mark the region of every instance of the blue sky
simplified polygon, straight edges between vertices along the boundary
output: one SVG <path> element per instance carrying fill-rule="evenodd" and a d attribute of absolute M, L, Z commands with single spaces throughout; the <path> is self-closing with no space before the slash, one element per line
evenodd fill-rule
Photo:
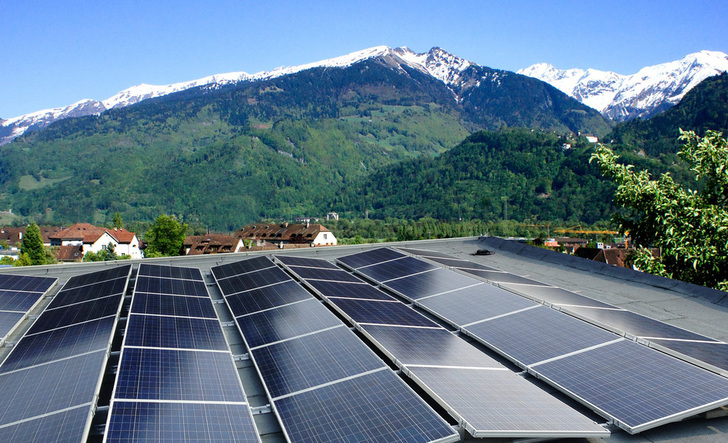
<path fill-rule="evenodd" d="M 593 68 L 631 74 L 645 66 L 671 61 L 703 49 L 728 52 L 728 0 L 599 1 L 554 0 L 550 1 L 457 1 L 435 0 L 407 1 L 235 1 L 219 0 L 215 2 L 176 0 L 135 1 L 127 0 L 103 1 L 3 0 L 0 4 L 0 42 L 2 46 L 0 76 L 0 118 L 7 118 L 42 109 L 67 105 L 85 98 L 103 100 L 122 90 L 141 83 L 165 84 L 197 79 L 211 74 L 239 71 L 251 73 L 330 58 L 374 46 L 405 46 L 422 53 L 435 45 L 478 64 L 513 71 L 544 61 L 561 68 Z"/>

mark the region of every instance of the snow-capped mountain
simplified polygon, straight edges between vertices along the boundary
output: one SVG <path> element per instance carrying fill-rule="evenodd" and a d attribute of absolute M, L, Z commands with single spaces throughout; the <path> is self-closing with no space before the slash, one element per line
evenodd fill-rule
<path fill-rule="evenodd" d="M 622 75 L 607 71 L 574 69 L 562 70 L 543 62 L 516 72 L 544 81 L 585 104 L 599 111 L 606 117 L 616 121 L 623 121 L 635 118 L 648 118 L 677 104 L 687 92 L 707 78 L 728 71 L 728 54 L 716 51 L 703 51 L 688 55 L 680 60 L 643 68 L 633 75 Z"/>
<path fill-rule="evenodd" d="M 427 73 L 449 85 L 458 82 L 460 72 L 471 66 L 470 62 L 446 52 L 439 48 L 434 48 L 428 52 L 419 54 L 405 47 L 393 49 L 385 46 L 378 46 L 338 57 L 307 64 L 289 67 L 282 67 L 254 74 L 243 72 L 237 72 L 214 75 L 191 81 L 165 85 L 155 85 L 141 84 L 122 91 L 102 101 L 86 99 L 65 107 L 48 109 L 0 121 L 0 145 L 6 144 L 27 131 L 41 129 L 60 119 L 100 113 L 107 110 L 132 105 L 146 99 L 154 98 L 200 86 L 215 87 L 237 82 L 266 80 L 295 73 L 309 69 L 323 67 L 346 67 L 363 60 L 377 57 L 390 61 L 394 65 L 406 65 Z"/>

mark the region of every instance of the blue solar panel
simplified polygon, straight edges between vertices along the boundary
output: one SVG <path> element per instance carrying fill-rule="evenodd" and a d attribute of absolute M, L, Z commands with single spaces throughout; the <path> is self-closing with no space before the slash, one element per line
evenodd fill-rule
<path fill-rule="evenodd" d="M 297 274 L 300 278 L 344 282 L 360 282 L 360 279 L 345 271 L 340 269 L 331 269 L 313 268 L 294 266 L 289 266 L 289 269 Z"/>
<path fill-rule="evenodd" d="M 125 346 L 159 347 L 164 348 L 217 350 L 227 350 L 228 348 L 218 320 L 180 317 L 157 316 L 130 314 L 125 339 Z"/>
<path fill-rule="evenodd" d="M 365 300 L 338 298 L 334 298 L 329 300 L 348 317 L 358 323 L 365 323 L 399 325 L 433 327 L 439 327 L 438 325 L 402 303 L 398 302 L 390 302 L 370 300 Z"/>
<path fill-rule="evenodd" d="M 0 274 L 0 290 L 34 292 L 38 292 L 42 293 L 47 291 L 53 284 L 56 280 L 55 278 L 28 276 L 24 276 L 4 274 Z"/>
<path fill-rule="evenodd" d="M 112 331 L 115 321 L 115 317 L 108 317 L 101 319 L 82 323 L 33 335 L 27 335 L 17 344 L 13 348 L 11 352 L 0 368 L 0 372 L 7 372 L 56 360 L 72 356 L 99 350 L 106 350 L 111 342 Z"/>
<path fill-rule="evenodd" d="M 4 337 L 16 326 L 18 322 L 24 318 L 26 314 L 21 312 L 0 312 L 0 338 Z"/>
<path fill-rule="evenodd" d="M 398 259 L 357 269 L 357 272 L 367 276 L 376 281 L 381 282 L 430 270 L 438 268 L 436 266 L 419 259 L 411 257 L 404 257 Z"/>
<path fill-rule="evenodd" d="M 233 402 L 245 402 L 237 373 L 229 352 L 215 352 L 136 348 L 125 347 L 122 353 L 114 396 L 118 399 L 144 399 Z"/>
<path fill-rule="evenodd" d="M 203 281 L 174 279 L 158 277 L 142 276 L 137 277 L 135 291 L 139 292 L 163 294 L 196 296 L 205 297 L 209 297 L 206 287 Z"/>
<path fill-rule="evenodd" d="M 495 271 L 497 269 L 483 265 L 469 261 L 452 258 L 428 257 L 429 260 L 434 261 L 448 267 L 462 269 L 462 270 L 469 269 L 475 269 L 491 271 Z"/>
<path fill-rule="evenodd" d="M 513 360 L 522 364 L 528 365 L 572 352 L 618 339 L 616 335 L 549 308 L 539 306 L 535 308 L 486 321 L 463 328 L 468 334 L 499 350 Z"/>
<path fill-rule="evenodd" d="M 347 380 L 317 389 L 277 400 L 275 406 L 290 441 L 303 442 L 340 442 L 344 441 L 401 442 L 459 441 L 458 437 L 454 430 L 436 414 L 395 375 L 387 369 L 378 372 Z"/>
<path fill-rule="evenodd" d="M 558 287 L 522 285 L 503 283 L 499 285 L 518 293 L 522 294 L 532 299 L 554 305 L 564 306 L 566 305 L 583 306 L 611 308 L 613 306 L 590 298 Z"/>
<path fill-rule="evenodd" d="M 410 254 L 417 255 L 424 257 L 431 258 L 437 257 L 438 258 L 455 259 L 452 256 L 444 253 L 423 249 L 410 248 L 406 248 L 398 247 L 397 249 L 401 251 L 406 252 Z"/>
<path fill-rule="evenodd" d="M 253 357 L 272 398 L 288 394 L 361 373 L 385 367 L 383 362 L 370 350 L 347 328 L 335 328 L 287 341 L 259 348 L 253 351 Z"/>
<path fill-rule="evenodd" d="M 60 443 L 85 441 L 84 437 L 87 432 L 87 424 L 91 416 L 90 405 L 82 405 L 81 407 L 54 413 L 49 415 L 0 428 L 0 441 L 7 443 Z"/>
<path fill-rule="evenodd" d="M 210 299 L 201 297 L 194 297 L 175 295 L 151 294 L 136 292 L 134 298 L 131 308 L 132 312 L 140 313 L 189 317 L 217 318 L 214 308 Z"/>
<path fill-rule="evenodd" d="M 73 324 L 105 317 L 116 315 L 120 310 L 121 296 L 120 294 L 85 302 L 50 310 L 49 308 L 40 316 L 29 330 L 27 334 L 33 334 Z"/>
<path fill-rule="evenodd" d="M 342 263 L 348 267 L 354 269 L 403 257 L 406 255 L 388 248 L 379 248 L 364 252 L 343 257 L 336 258 L 338 262 Z"/>
<path fill-rule="evenodd" d="M 283 281 L 290 280 L 290 276 L 281 269 L 277 267 L 270 267 L 272 268 L 249 272 L 245 274 L 231 276 L 222 280 L 218 280 L 218 284 L 223 294 L 230 295 L 235 293 L 257 288 L 268 285 L 278 283 Z M 275 266 L 271 262 L 270 266 Z"/>
<path fill-rule="evenodd" d="M 254 258 L 248 259 L 228 264 L 221 265 L 213 268 L 212 271 L 217 281 L 235 275 L 243 274 L 249 272 L 271 267 L 274 264 L 266 257 L 256 257 Z"/>
<path fill-rule="evenodd" d="M 312 298 L 308 300 L 241 317 L 237 317 L 237 321 L 249 347 L 255 347 L 327 328 L 342 326 L 342 322 L 316 300 Z"/>
<path fill-rule="evenodd" d="M 303 257 L 298 257 L 282 255 L 276 255 L 275 258 L 286 265 L 307 267 L 324 268 L 335 269 L 339 269 L 336 265 L 332 263 L 322 259 L 309 258 Z"/>
<path fill-rule="evenodd" d="M 326 297 L 349 298 L 356 298 L 392 301 L 394 298 L 373 287 L 369 284 L 361 282 L 357 283 L 338 282 L 334 282 L 318 280 L 311 280 L 306 282 Z"/>
<path fill-rule="evenodd" d="M 0 396 L 3 400 L 0 404 L 0 427 L 17 421 L 84 404 L 90 405 L 95 398 L 98 381 L 108 351 L 104 350 L 13 372 L 0 374 Z"/>
<path fill-rule="evenodd" d="M 247 405 L 243 404 L 158 403 L 152 402 L 115 401 L 112 406 L 110 418 L 105 434 L 105 441 L 110 443 L 143 442 L 198 442 L 202 443 L 213 442 L 258 442 L 259 437 Z"/>
<path fill-rule="evenodd" d="M 163 277 L 167 278 L 189 280 L 196 280 L 203 281 L 203 279 L 199 269 L 195 268 L 178 267 L 174 266 L 158 265 L 145 263 L 140 266 L 138 275 L 143 276 Z"/>
<path fill-rule="evenodd" d="M 65 286 L 62 289 L 52 300 L 47 309 L 52 309 L 93 300 L 115 294 L 122 294 L 126 288 L 127 280 L 126 275 L 113 280 L 108 280 L 93 284 L 69 288 Z"/>
<path fill-rule="evenodd" d="M 127 278 L 131 269 L 131 265 L 127 264 L 123 264 L 103 271 L 94 272 L 72 277 L 64 285 L 63 289 L 66 290 L 81 286 L 96 284 L 104 281 L 117 279 L 120 278 Z"/>
<path fill-rule="evenodd" d="M 536 303 L 523 297 L 508 292 L 488 284 L 483 283 L 478 285 L 423 299 L 416 301 L 418 305 L 435 314 L 454 325 L 461 326 L 496 316 L 505 314 L 536 305 Z"/>
<path fill-rule="evenodd" d="M 703 342 L 650 339 L 650 346 L 657 346 L 661 349 L 666 348 L 673 353 L 681 354 L 683 358 L 687 357 L 693 359 L 709 364 L 724 371 L 724 375 L 728 375 L 728 344 L 720 342 Z"/>
<path fill-rule="evenodd" d="M 530 279 L 506 272 L 476 269 L 461 269 L 465 272 L 482 278 L 492 282 L 501 283 L 524 284 L 540 286 L 547 286 L 546 284 Z"/>
<path fill-rule="evenodd" d="M 282 283 L 227 296 L 226 299 L 234 316 L 244 315 L 275 307 L 300 301 L 310 299 L 311 295 L 304 289 L 294 281 L 290 280 Z"/>
<path fill-rule="evenodd" d="M 416 300 L 425 297 L 471 286 L 482 282 L 467 276 L 457 273 L 453 271 L 440 268 L 435 270 L 390 281 L 383 285 L 411 299 Z"/>
<path fill-rule="evenodd" d="M 43 296 L 43 293 L 35 292 L 18 292 L 1 290 L 0 293 L 0 310 L 5 311 L 19 311 L 26 312 L 31 309 L 36 302 Z"/>
<path fill-rule="evenodd" d="M 421 365 L 454 366 L 488 368 L 498 368 L 503 369 L 502 365 L 462 339 L 444 329 L 417 328 L 367 325 L 363 328 L 369 336 L 376 341 L 381 349 L 404 365 Z"/>
<path fill-rule="evenodd" d="M 567 389 L 574 395 L 596 408 L 615 418 L 618 425 L 632 433 L 667 422 L 674 421 L 714 408 L 718 404 L 728 404 L 728 379 L 719 376 L 635 343 L 623 340 L 616 343 L 535 366 L 532 370 L 546 377 L 554 383 Z"/>

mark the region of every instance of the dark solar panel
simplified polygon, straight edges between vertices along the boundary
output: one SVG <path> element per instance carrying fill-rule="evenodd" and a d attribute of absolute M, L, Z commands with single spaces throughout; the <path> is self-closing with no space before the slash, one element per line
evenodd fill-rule
<path fill-rule="evenodd" d="M 158 294 L 151 294 L 136 292 L 134 298 L 131 308 L 132 312 L 140 313 L 177 316 L 192 317 L 217 318 L 213 305 L 209 298 Z"/>
<path fill-rule="evenodd" d="M 265 344 L 336 326 L 342 326 L 342 322 L 316 300 L 312 298 L 308 300 L 241 317 L 237 317 L 237 321 L 249 347 L 255 347 Z"/>
<path fill-rule="evenodd" d="M 135 291 L 140 292 L 175 295 L 182 295 L 208 297 L 209 295 L 203 281 L 175 279 L 159 277 L 143 276 L 138 276 L 136 282 Z"/>
<path fill-rule="evenodd" d="M 306 281 L 322 294 L 327 297 L 353 298 L 357 298 L 379 300 L 394 300 L 392 297 L 366 283 L 355 283 L 333 282 L 316 280 Z"/>
<path fill-rule="evenodd" d="M 245 402 L 236 370 L 229 352 L 214 352 L 124 347 L 122 354 L 114 395 L 118 399 L 151 399 L 197 401 Z"/>
<path fill-rule="evenodd" d="M 131 269 L 131 265 L 125 264 L 126 265 L 114 266 L 113 268 L 105 270 L 72 277 L 64 284 L 63 289 L 67 290 L 75 287 L 99 283 L 103 281 L 112 280 L 119 278 L 127 278 Z"/>
<path fill-rule="evenodd" d="M 503 368 L 503 366 L 472 345 L 444 329 L 416 328 L 368 325 L 363 328 L 368 335 L 372 337 L 386 353 L 405 365 L 428 365 L 474 367 L 485 368 Z"/>
<path fill-rule="evenodd" d="M 290 280 L 281 283 L 228 296 L 226 299 L 234 316 L 238 316 L 247 314 L 311 298 L 311 294 L 304 289 L 294 281 Z"/>
<path fill-rule="evenodd" d="M 115 401 L 112 406 L 110 418 L 105 434 L 105 441 L 110 443 L 135 442 L 198 442 L 202 443 L 213 442 L 258 442 L 259 438 L 247 405 L 243 404 L 185 403 L 151 402 Z"/>
<path fill-rule="evenodd" d="M 347 328 L 335 328 L 287 341 L 259 348 L 253 351 L 253 356 L 270 394 L 274 398 L 372 370 L 385 367 L 384 363 L 370 350 Z"/>
<path fill-rule="evenodd" d="M 30 310 L 33 306 L 44 294 L 40 292 L 24 292 L 4 291 L 0 291 L 0 310 L 5 311 L 13 311 L 26 312 Z"/>
<path fill-rule="evenodd" d="M 484 270 L 478 269 L 462 269 L 463 271 L 473 275 L 475 275 L 492 282 L 501 283 L 509 283 L 535 285 L 547 286 L 546 284 L 530 279 L 506 272 Z"/>
<path fill-rule="evenodd" d="M 428 257 L 428 259 L 449 267 L 462 269 L 464 270 L 468 269 L 472 269 L 494 271 L 497 269 L 490 267 L 469 261 L 450 258 Z"/>
<path fill-rule="evenodd" d="M 402 303 L 370 300 L 366 300 L 339 298 L 334 298 L 330 301 L 347 316 L 357 323 L 365 323 L 433 327 L 439 327 L 438 325 Z"/>
<path fill-rule="evenodd" d="M 419 273 L 425 271 L 431 270 L 437 267 L 422 260 L 411 257 L 403 257 L 403 258 L 375 265 L 360 268 L 356 271 L 367 276 L 376 281 L 381 282 L 385 282 L 389 280 Z"/>
<path fill-rule="evenodd" d="M 527 365 L 618 339 L 616 335 L 567 315 L 542 306 L 511 314 L 465 327 L 463 330 L 487 344 L 497 349 L 510 358 L 522 364 Z"/>
<path fill-rule="evenodd" d="M 218 280 L 218 284 L 223 294 L 228 295 L 256 288 L 292 279 L 283 270 L 277 267 L 270 267 L 272 268 L 249 272 L 245 274 L 238 275 L 234 275 L 222 280 Z"/>
<path fill-rule="evenodd" d="M 300 278 L 333 281 L 348 282 L 360 282 L 361 280 L 353 275 L 343 270 L 339 269 L 336 270 L 332 269 L 310 268 L 304 267 L 290 266 L 289 268 L 299 276 Z"/>
<path fill-rule="evenodd" d="M 0 274 L 0 291 L 11 291 L 38 292 L 43 293 L 49 289 L 57 279 L 55 278 L 28 276 L 24 276 L 4 274 Z"/>
<path fill-rule="evenodd" d="M 24 318 L 26 314 L 21 312 L 0 312 L 0 338 L 5 337 L 18 323 L 18 322 Z"/>
<path fill-rule="evenodd" d="M 248 259 L 228 264 L 221 265 L 213 268 L 212 269 L 213 274 L 218 281 L 228 277 L 275 266 L 268 257 L 256 257 L 254 258 Z"/>
<path fill-rule="evenodd" d="M 105 318 L 73 325 L 67 327 L 32 335 L 27 335 L 17 344 L 13 348 L 11 352 L 0 368 L 0 372 L 6 372 L 86 353 L 99 350 L 106 350 L 110 343 L 115 317 L 107 317 Z"/>
<path fill-rule="evenodd" d="M 129 316 L 127 329 L 125 337 L 125 346 L 159 347 L 164 348 L 189 349 L 228 350 L 218 319 L 202 319 L 196 318 L 141 315 L 133 314 Z"/>
<path fill-rule="evenodd" d="M 560 306 L 567 305 L 598 307 L 604 307 L 609 308 L 613 306 L 561 288 L 546 286 L 513 285 L 507 283 L 502 283 L 499 285 L 513 291 L 538 301 Z"/>
<path fill-rule="evenodd" d="M 102 365 L 106 358 L 106 350 L 96 352 L 7 373 L 0 374 L 0 406 L 0 427 L 17 421 L 84 404 L 90 405 L 96 394 L 96 389 Z"/>
<path fill-rule="evenodd" d="M 460 289 L 483 282 L 453 271 L 440 268 L 432 271 L 398 279 L 387 282 L 385 286 L 411 299 L 416 300 L 425 297 L 453 290 Z"/>
<path fill-rule="evenodd" d="M 478 285 L 419 300 L 417 304 L 452 324 L 459 326 L 465 325 L 485 319 L 505 314 L 536 305 L 536 303 L 530 300 L 485 283 Z"/>
<path fill-rule="evenodd" d="M 404 248 L 400 248 L 396 248 L 401 251 L 407 252 L 407 253 L 421 256 L 431 258 L 435 257 L 446 258 L 455 258 L 450 255 L 440 252 L 422 249 Z"/>
<path fill-rule="evenodd" d="M 87 431 L 87 424 L 91 415 L 88 404 L 82 406 L 26 421 L 0 428 L 0 441 L 7 443 L 60 443 L 85 441 L 84 436 Z"/>
<path fill-rule="evenodd" d="M 476 437 L 530 437 L 538 436 L 544 438 L 608 437 L 610 432 L 534 385 L 508 370 L 482 370 L 455 368 L 442 368 L 424 367 L 415 369 L 415 377 L 431 390 L 435 392 L 448 409 L 454 410 L 466 423 L 466 429 Z"/>
<path fill-rule="evenodd" d="M 669 340 L 649 339 L 650 346 L 657 346 L 666 348 L 674 353 L 682 354 L 684 356 L 701 361 L 720 369 L 724 371 L 724 375 L 728 375 L 728 360 L 728 344 L 720 342 L 704 343 L 705 342 L 683 341 Z"/>
<path fill-rule="evenodd" d="M 70 288 L 63 287 L 61 291 L 56 295 L 46 309 L 52 309 L 88 301 L 105 297 L 115 294 L 122 294 L 126 288 L 127 282 L 126 275 L 112 280 L 107 280 L 94 284 Z"/>
<path fill-rule="evenodd" d="M 145 263 L 140 267 L 138 275 L 143 276 L 148 276 L 169 278 L 176 279 L 196 280 L 203 281 L 201 273 L 199 269 L 195 268 L 178 267 L 174 266 L 158 265 Z"/>
<path fill-rule="evenodd" d="M 459 441 L 458 434 L 436 414 L 394 374 L 388 370 L 384 370 L 277 400 L 275 405 L 286 433 L 291 441 L 304 442 L 340 442 L 345 441 L 402 442 Z"/>
<path fill-rule="evenodd" d="M 332 263 L 322 259 L 289 256 L 283 255 L 276 255 L 275 258 L 282 262 L 282 263 L 286 265 L 306 267 L 324 268 L 335 269 L 339 269 L 336 265 Z"/>
<path fill-rule="evenodd" d="M 623 340 L 613 344 L 548 362 L 531 369 L 568 390 L 575 396 L 616 419 L 619 426 L 632 433 L 690 416 L 728 402 L 728 379 L 629 341 Z"/>
<path fill-rule="evenodd" d="M 121 294 L 118 294 L 94 300 L 51 310 L 47 310 L 40 316 L 29 330 L 27 334 L 32 334 L 73 324 L 115 315 L 119 312 L 121 300 Z"/>
<path fill-rule="evenodd" d="M 338 262 L 342 263 L 348 267 L 355 269 L 361 267 L 406 256 L 404 254 L 388 248 L 379 248 L 364 252 L 347 256 L 337 258 Z"/>

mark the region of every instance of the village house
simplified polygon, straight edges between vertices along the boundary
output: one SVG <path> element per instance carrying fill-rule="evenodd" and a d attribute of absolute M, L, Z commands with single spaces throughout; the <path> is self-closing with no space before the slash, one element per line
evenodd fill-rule
<path fill-rule="evenodd" d="M 244 243 L 242 239 L 233 235 L 221 234 L 205 234 L 207 235 L 190 236 L 186 236 L 183 246 L 186 255 L 196 255 L 220 253 L 230 253 L 239 252 L 244 249 Z"/>
<path fill-rule="evenodd" d="M 337 240 L 333 234 L 325 227 L 319 224 L 310 223 L 300 224 L 270 224 L 258 223 L 245 226 L 236 233 L 237 237 L 242 239 L 251 241 L 253 245 L 260 247 L 272 245 L 272 246 L 283 247 L 287 245 L 330 246 L 337 246 Z"/>
<path fill-rule="evenodd" d="M 58 261 L 78 261 L 86 254 L 90 252 L 97 253 L 112 246 L 117 255 L 128 255 L 134 259 L 142 258 L 139 240 L 135 233 L 123 229 L 98 227 L 87 223 L 77 223 L 67 228 L 50 235 L 49 236 L 51 246 L 59 246 Z"/>

